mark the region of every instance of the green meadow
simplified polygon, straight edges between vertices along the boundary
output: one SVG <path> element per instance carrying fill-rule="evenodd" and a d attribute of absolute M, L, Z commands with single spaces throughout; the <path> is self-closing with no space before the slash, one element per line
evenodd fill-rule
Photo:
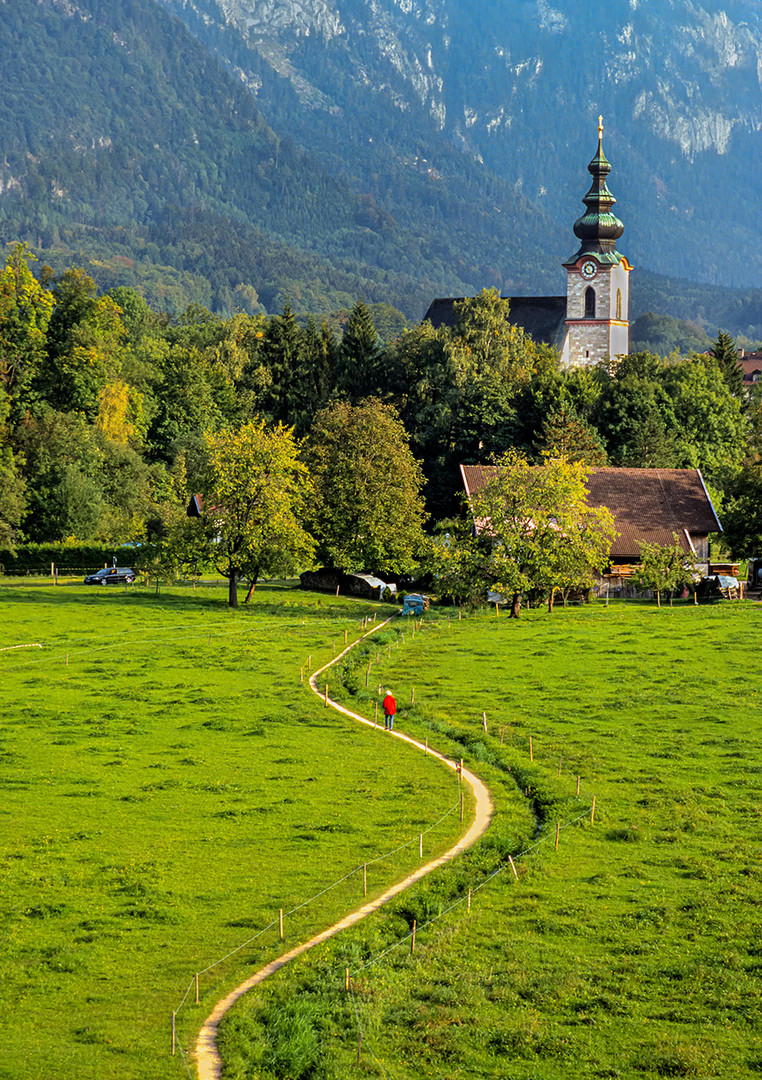
<path fill-rule="evenodd" d="M 404 646 L 375 650 L 343 666 L 343 697 L 370 716 L 375 702 L 364 681 L 369 659 L 373 664 L 368 682 L 389 684 L 404 706 L 397 726 L 459 757 L 487 780 L 496 800 L 495 824 L 476 848 L 352 930 L 300 959 L 237 1004 L 221 1027 L 227 1079 L 252 1077 L 312 1080 L 361 1076 L 408 1080 L 424 1077 L 566 1080 L 571 1077 L 649 1080 L 663 1077 L 752 1078 L 762 1073 L 762 992 L 761 755 L 758 605 L 669 606 L 619 603 L 524 613 L 518 622 L 486 613 L 460 620 L 432 611 L 414 638 L 408 621 Z M 352 992 L 343 991 L 346 967 L 352 974 Z M 415 953 L 409 935 L 417 923 Z"/>
<path fill-rule="evenodd" d="M 231 613 L 224 588 L 95 590 L 71 583 L 57 586 L 4 581 L 0 587 L 0 785 L 0 933 L 0 1008 L 7 1021 L 0 1062 L 2 1080 L 143 1080 L 190 1075 L 185 1059 L 213 1002 L 262 964 L 362 903 L 362 863 L 367 862 L 370 896 L 419 864 L 418 833 L 426 831 L 426 854 L 446 849 L 460 832 L 457 783 L 450 771 L 384 735 L 328 712 L 301 682 L 300 669 L 311 655 L 313 669 L 330 659 L 336 646 L 359 635 L 363 616 L 385 610 L 345 599 L 319 597 L 275 585 L 258 589 L 251 605 Z M 178 1054 L 170 1055 L 171 1014 L 177 1010 Z M 278 911 L 285 910 L 284 945 L 278 940 Z M 191 987 L 200 971 L 200 1004 Z M 384 630 L 381 637 L 391 645 L 397 633 Z M 379 858 L 406 843 L 393 857 Z"/>

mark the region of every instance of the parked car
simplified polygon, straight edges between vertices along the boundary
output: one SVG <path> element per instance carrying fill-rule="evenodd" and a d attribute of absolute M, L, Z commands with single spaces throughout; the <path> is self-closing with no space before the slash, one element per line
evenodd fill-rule
<path fill-rule="evenodd" d="M 85 577 L 84 584 L 89 585 L 125 584 L 134 582 L 136 576 L 134 570 L 129 568 L 107 567 Z"/>

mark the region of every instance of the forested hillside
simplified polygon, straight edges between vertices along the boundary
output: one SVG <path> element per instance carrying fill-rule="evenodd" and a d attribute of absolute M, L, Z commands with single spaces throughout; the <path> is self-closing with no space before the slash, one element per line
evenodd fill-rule
<path fill-rule="evenodd" d="M 486 285 L 514 294 L 564 291 L 561 259 L 568 256 L 594 141 L 595 120 L 573 103 L 568 106 L 583 128 L 560 169 L 552 153 L 543 152 L 561 209 L 524 182 L 522 170 L 532 156 L 516 134 L 517 163 L 496 168 L 475 145 L 432 122 L 431 102 L 409 94 L 410 79 L 386 58 L 388 78 L 379 85 L 378 56 L 391 46 L 373 20 L 329 48 L 321 36 L 296 36 L 289 4 L 274 4 L 270 38 L 251 42 L 212 0 L 167 8 L 152 0 L 18 0 L 5 6 L 0 24 L 0 55 L 7 78 L 0 171 L 0 239 L 11 244 L 22 239 L 59 274 L 73 264 L 84 267 L 102 289 L 135 286 L 155 309 L 177 315 L 194 302 L 225 315 L 279 311 L 288 300 L 299 313 L 326 314 L 357 300 L 391 304 L 418 320 L 434 295 L 472 295 Z M 615 128 L 612 135 L 616 191 L 637 267 L 633 282 L 633 316 L 648 310 L 698 322 L 714 335 L 719 325 L 751 340 L 762 337 L 761 294 L 652 276 L 654 239 L 649 232 L 647 251 L 634 197 L 630 151 Z M 686 272 L 679 245 L 668 239 L 670 274 Z M 449 74 L 441 84 L 451 96 L 457 88 Z M 245 15 L 245 3 L 225 7 Z M 510 93 L 534 93 L 531 84 Z M 320 91 L 317 76 L 331 83 Z"/>
<path fill-rule="evenodd" d="M 430 528 L 458 509 L 459 464 L 485 462 L 514 447 L 538 462 L 549 452 L 589 464 L 700 468 L 716 494 L 730 505 L 744 486 L 745 465 L 755 474 L 762 444 L 762 413 L 758 392 L 743 393 L 733 340 L 721 335 L 710 354 L 666 359 L 644 352 L 630 355 L 609 369 L 561 369 L 555 351 L 536 344 L 517 326 L 494 290 L 459 304 L 457 325 L 434 330 L 429 323 L 403 328 L 387 306 L 369 307 L 361 300 L 329 321 L 298 320 L 288 305 L 277 316 L 239 314 L 225 319 L 195 305 L 173 320 L 155 311 L 132 289 L 120 286 L 103 295 L 83 271 L 72 267 L 58 274 L 32 263 L 20 244 L 12 252 L 0 279 L 0 541 L 102 540 L 111 543 L 161 538 L 184 514 L 190 496 L 201 488 L 208 470 L 210 437 L 255 423 L 292 426 L 309 449 L 326 405 L 331 415 L 362 405 L 358 447 L 388 444 L 387 422 L 421 465 Z M 368 476 L 394 500 L 399 471 L 368 462 Z M 378 335 L 374 314 L 384 328 L 385 340 Z"/>

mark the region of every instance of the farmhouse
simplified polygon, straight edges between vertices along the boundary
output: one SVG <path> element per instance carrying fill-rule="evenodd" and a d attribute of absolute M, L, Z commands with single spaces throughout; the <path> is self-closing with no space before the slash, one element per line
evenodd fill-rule
<path fill-rule="evenodd" d="M 623 581 L 630 575 L 632 565 L 638 563 L 640 542 L 673 544 L 675 534 L 686 553 L 693 556 L 699 569 L 706 575 L 709 571 L 709 533 L 721 533 L 722 529 L 700 471 L 696 469 L 618 468 L 593 468 L 587 482 L 590 506 L 606 507 L 612 515 L 618 535 L 611 549 L 611 578 Z M 466 494 L 469 498 L 484 488 L 497 471 L 495 466 L 461 465 L 461 472 Z"/>
<path fill-rule="evenodd" d="M 593 178 L 590 189 L 584 197 L 585 213 L 574 223 L 574 232 L 581 245 L 564 265 L 567 276 L 566 296 L 544 297 L 507 297 L 511 322 L 523 328 L 535 341 L 553 345 L 560 353 L 562 366 L 589 366 L 629 352 L 629 275 L 632 268 L 626 257 L 617 251 L 616 242 L 624 231 L 623 223 L 611 212 L 615 199 L 608 188 L 606 179 L 612 168 L 602 149 L 603 123 L 599 117 L 598 149 L 587 168 Z M 439 298 L 432 302 L 425 317 L 433 326 L 454 325 L 456 298 Z"/>

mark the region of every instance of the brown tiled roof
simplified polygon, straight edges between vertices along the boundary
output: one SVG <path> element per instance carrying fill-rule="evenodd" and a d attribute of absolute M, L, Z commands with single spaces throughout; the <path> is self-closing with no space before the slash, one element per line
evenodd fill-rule
<path fill-rule="evenodd" d="M 759 351 L 746 353 L 738 362 L 743 374 L 743 382 L 752 382 L 757 381 L 753 376 L 762 374 L 762 352 Z"/>
<path fill-rule="evenodd" d="M 606 506 L 612 514 L 618 535 L 610 554 L 618 558 L 633 558 L 638 556 L 641 541 L 672 545 L 675 532 L 686 552 L 691 549 L 686 534 L 704 536 L 710 532 L 720 532 L 721 528 L 699 470 L 684 469 L 594 468 L 588 479 L 589 502 L 591 506 Z M 480 491 L 496 473 L 496 467 L 461 465 L 461 469 L 467 496 Z"/>

